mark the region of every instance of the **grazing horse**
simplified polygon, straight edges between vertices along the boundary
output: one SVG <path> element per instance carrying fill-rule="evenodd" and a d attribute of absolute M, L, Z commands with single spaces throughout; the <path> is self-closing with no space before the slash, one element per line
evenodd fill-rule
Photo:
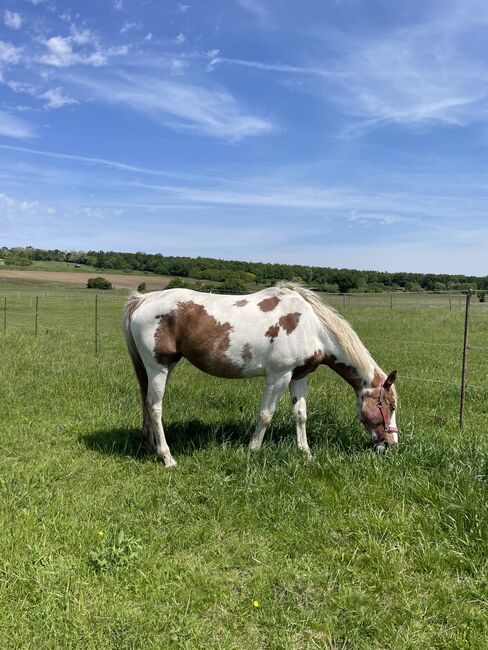
<path fill-rule="evenodd" d="M 145 440 L 167 467 L 175 466 L 175 462 L 166 441 L 162 421 L 162 402 L 167 382 L 173 369 L 182 357 L 204 372 L 223 378 L 266 377 L 266 385 L 260 407 L 256 428 L 250 443 L 250 450 L 259 450 L 279 399 L 288 386 L 290 390 L 299 450 L 310 456 L 306 433 L 306 396 L 307 376 L 321 364 L 327 364 L 352 386 L 357 396 L 357 416 L 369 432 L 378 452 L 398 442 L 395 414 L 396 402 L 395 371 L 387 375 L 380 369 L 348 322 L 333 309 L 325 304 L 311 291 L 293 283 L 281 283 L 276 286 L 245 296 L 214 295 L 186 289 L 164 290 L 143 295 L 135 292 L 130 295 L 125 309 L 124 332 L 128 348 L 140 386 L 143 406 L 143 428 Z"/>

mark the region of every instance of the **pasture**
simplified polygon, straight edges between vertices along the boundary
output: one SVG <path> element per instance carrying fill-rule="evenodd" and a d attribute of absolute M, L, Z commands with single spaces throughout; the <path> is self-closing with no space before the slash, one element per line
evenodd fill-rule
<path fill-rule="evenodd" d="M 247 449 L 262 390 L 262 380 L 217 380 L 181 362 L 168 387 L 165 404 L 166 433 L 179 467 L 169 471 L 139 448 L 140 412 L 138 389 L 120 329 L 124 291 L 100 298 L 98 358 L 93 355 L 93 302 L 86 291 L 58 284 L 40 303 L 39 335 L 33 336 L 33 298 L 44 286 L 10 281 L 0 285 L 9 302 L 7 334 L 0 333 L 1 364 L 0 491 L 0 647 L 5 648 L 101 648 L 262 649 L 488 648 L 488 522 L 486 512 L 488 477 L 488 310 L 481 304 L 472 313 L 465 429 L 458 431 L 459 389 L 464 312 L 441 303 L 424 309 L 400 303 L 393 305 L 337 304 L 385 371 L 398 368 L 400 448 L 381 457 L 372 453 L 365 432 L 355 418 L 354 392 L 325 366 L 312 375 L 308 394 L 308 435 L 315 460 L 306 462 L 296 449 L 288 394 L 282 399 L 260 455 L 250 456 Z"/>

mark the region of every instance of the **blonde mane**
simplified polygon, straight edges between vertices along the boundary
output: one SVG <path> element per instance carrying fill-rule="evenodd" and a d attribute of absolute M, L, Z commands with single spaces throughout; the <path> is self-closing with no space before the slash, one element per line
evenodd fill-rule
<path fill-rule="evenodd" d="M 324 325 L 335 336 L 345 355 L 354 367 L 356 367 L 366 377 L 371 379 L 376 370 L 382 372 L 350 324 L 333 308 L 325 303 L 312 291 L 292 282 L 280 282 L 277 286 L 295 291 L 309 303 L 319 319 Z"/>

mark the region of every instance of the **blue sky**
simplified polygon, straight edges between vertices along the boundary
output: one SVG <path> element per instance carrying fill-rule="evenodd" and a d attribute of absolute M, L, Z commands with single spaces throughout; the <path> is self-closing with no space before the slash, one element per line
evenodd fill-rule
<path fill-rule="evenodd" d="M 48 248 L 120 250 L 397 271 L 487 274 L 488 228 L 488 4 L 482 0 L 397 2 L 390 0 L 214 0 L 179 2 L 164 0 L 2 0 L 0 14 L 0 239 L 5 246 L 30 245 Z"/>

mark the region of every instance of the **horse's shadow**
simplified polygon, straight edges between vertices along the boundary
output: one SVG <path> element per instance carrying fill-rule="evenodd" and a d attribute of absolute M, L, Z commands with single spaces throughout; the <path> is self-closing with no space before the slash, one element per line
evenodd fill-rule
<path fill-rule="evenodd" d="M 192 420 L 175 422 L 165 427 L 167 441 L 174 455 L 189 456 L 212 445 L 224 445 L 236 447 L 248 446 L 252 432 L 247 421 L 228 421 L 221 425 L 210 424 L 199 419 Z M 115 427 L 96 431 L 80 436 L 79 440 L 89 449 L 108 455 L 128 456 L 142 460 L 153 458 L 154 454 L 144 446 L 140 428 Z M 343 425 L 327 426 L 323 432 L 309 431 L 308 438 L 313 451 L 318 445 L 327 445 L 344 454 L 350 454 L 366 450 L 369 445 L 362 435 L 352 435 L 349 427 Z M 272 425 L 266 435 L 267 444 L 289 443 L 294 440 L 294 425 L 282 423 Z"/>

